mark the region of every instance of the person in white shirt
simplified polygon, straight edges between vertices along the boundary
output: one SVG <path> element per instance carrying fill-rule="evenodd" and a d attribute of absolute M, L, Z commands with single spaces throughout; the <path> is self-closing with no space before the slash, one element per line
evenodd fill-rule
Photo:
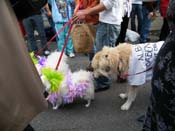
<path fill-rule="evenodd" d="M 96 39 L 96 43 L 95 41 L 96 47 L 96 51 L 100 51 L 103 47 L 104 45 L 109 46 L 115 46 L 115 41 L 119 34 L 120 30 L 120 26 L 122 21 L 123 13 L 123 0 L 100 0 L 100 2 L 97 6 L 90 8 L 85 9 L 83 10 L 79 10 L 75 15 L 74 20 L 76 19 L 81 20 L 86 19 L 84 18 L 88 15 L 91 15 L 99 13 L 99 22 L 97 26 Z"/>
<path fill-rule="evenodd" d="M 79 21 L 84 20 L 87 15 L 91 15 L 99 13 L 99 22 L 97 26 L 96 33 L 96 37 L 94 49 L 93 51 L 94 53 L 100 51 L 104 46 L 108 46 L 113 47 L 115 46 L 116 39 L 118 38 L 120 31 L 120 27 L 122 20 L 122 19 L 124 12 L 124 5 L 123 0 L 100 0 L 100 3 L 97 5 L 91 8 L 88 8 L 83 10 L 79 10 L 74 16 L 73 21 L 81 20 Z M 105 86 L 107 87 L 102 87 L 105 88 L 110 86 Z M 93 57 L 94 56 L 92 56 L 91 61 Z"/>

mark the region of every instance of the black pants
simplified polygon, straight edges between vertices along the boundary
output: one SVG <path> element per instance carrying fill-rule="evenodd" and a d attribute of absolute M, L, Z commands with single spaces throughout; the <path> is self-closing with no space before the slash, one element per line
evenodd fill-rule
<path fill-rule="evenodd" d="M 126 14 L 123 18 L 123 20 L 121 24 L 121 28 L 119 36 L 116 42 L 116 46 L 120 43 L 126 42 L 125 41 L 125 39 L 128 26 L 129 20 L 129 18 Z"/>
<path fill-rule="evenodd" d="M 159 38 L 160 42 L 161 40 L 165 40 L 170 31 L 167 20 L 165 17 L 163 20 L 163 25 L 162 25 L 160 34 Z"/>

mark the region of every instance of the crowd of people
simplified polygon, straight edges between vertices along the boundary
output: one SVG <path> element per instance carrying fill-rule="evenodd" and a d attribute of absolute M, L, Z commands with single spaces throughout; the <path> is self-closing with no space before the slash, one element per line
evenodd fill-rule
<path fill-rule="evenodd" d="M 174 110 L 175 105 L 173 101 L 175 97 L 174 91 L 175 81 L 175 69 L 174 60 L 175 50 L 173 45 L 175 41 L 174 29 L 175 27 L 175 13 L 173 12 L 175 9 L 175 4 L 174 0 L 127 0 L 56 0 L 48 0 L 48 1 L 43 8 L 45 11 L 50 24 L 55 33 L 57 32 L 71 19 L 73 20 L 73 24 L 80 23 L 84 23 L 93 24 L 96 29 L 96 35 L 95 39 L 94 46 L 89 54 L 90 63 L 93 58 L 94 54 L 101 50 L 105 46 L 115 47 L 120 43 L 125 42 L 126 33 L 128 28 L 129 21 L 131 20 L 131 30 L 139 33 L 140 35 L 139 43 L 145 43 L 149 41 L 149 31 L 157 11 L 160 11 L 160 13 L 163 18 L 163 24 L 161 28 L 159 40 L 164 40 L 165 44 L 158 55 L 153 72 L 151 102 L 148 108 L 143 128 L 143 131 L 159 131 L 164 130 L 171 131 L 175 130 L 175 126 L 174 117 L 175 117 Z M 27 41 L 30 45 L 33 52 L 37 55 L 44 55 L 46 56 L 50 54 L 47 44 L 47 37 L 45 31 L 42 14 L 42 10 L 40 10 L 34 14 L 24 18 L 22 21 L 27 37 Z M 57 47 L 58 51 L 62 50 L 67 36 L 69 31 L 70 26 L 69 24 L 56 38 Z M 110 86 L 109 78 L 100 78 L 96 80 L 97 86 L 96 91 L 101 90 L 108 89 Z M 75 57 L 74 47 L 71 36 L 68 39 L 66 47 L 64 53 L 71 58 Z M 37 30 L 41 45 L 39 48 L 37 44 L 35 32 Z M 42 107 L 45 107 L 45 103 L 39 107 L 38 107 L 40 111 Z M 29 124 L 25 131 L 28 128 L 34 130 Z M 39 79 L 34 75 L 33 78 Z M 40 97 L 40 102 L 42 99 Z M 30 72 L 30 69 L 27 70 Z"/>
<path fill-rule="evenodd" d="M 140 36 L 139 43 L 144 43 L 149 41 L 149 31 L 153 20 L 156 16 L 156 12 L 159 11 L 160 6 L 160 12 L 163 18 L 163 23 L 161 31 L 159 40 L 164 40 L 169 32 L 169 30 L 166 18 L 166 12 L 169 0 L 160 0 L 162 1 L 154 0 L 125 0 L 121 2 L 120 1 L 106 2 L 97 0 L 93 1 L 89 0 L 86 1 L 82 0 L 72 0 L 68 1 L 60 0 L 54 1 L 56 0 L 48 0 L 48 2 L 43 8 L 48 19 L 50 25 L 55 33 L 61 29 L 61 27 L 72 18 L 72 16 L 76 17 L 76 21 L 95 25 L 96 31 L 96 39 L 94 44 L 95 46 L 89 54 L 89 60 L 91 61 L 94 55 L 94 53 L 102 49 L 104 45 L 111 46 L 116 46 L 120 43 L 125 42 L 126 34 L 128 27 L 129 21 L 131 21 L 131 30 L 137 32 Z M 39 37 L 41 41 L 41 47 L 44 51 L 38 54 L 48 55 L 50 53 L 47 47 L 46 35 L 44 31 L 43 20 L 40 10 L 38 13 L 23 20 L 23 25 L 26 31 L 27 36 L 27 40 L 30 45 L 33 52 L 38 53 L 38 49 L 34 33 L 35 29 L 38 33 Z M 70 26 L 67 26 L 56 38 L 57 46 L 59 51 L 61 51 L 63 47 Z M 71 58 L 75 57 L 75 53 L 71 35 L 68 40 L 67 45 L 64 51 Z M 74 12 L 76 7 L 79 3 L 80 5 L 78 13 Z"/>

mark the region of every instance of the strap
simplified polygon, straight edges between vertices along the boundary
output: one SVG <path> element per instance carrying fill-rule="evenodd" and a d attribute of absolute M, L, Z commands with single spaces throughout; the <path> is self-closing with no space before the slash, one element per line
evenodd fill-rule
<path fill-rule="evenodd" d="M 123 78 L 127 78 L 129 76 L 138 75 L 142 73 L 146 72 L 152 69 L 152 67 L 149 68 L 143 71 L 133 74 L 123 74 Z"/>

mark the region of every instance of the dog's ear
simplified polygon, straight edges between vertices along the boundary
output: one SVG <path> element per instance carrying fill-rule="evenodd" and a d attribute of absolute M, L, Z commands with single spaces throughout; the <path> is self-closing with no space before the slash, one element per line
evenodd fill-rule
<path fill-rule="evenodd" d="M 122 70 L 123 62 L 121 58 L 119 58 L 118 67 L 119 71 L 121 71 Z"/>
<path fill-rule="evenodd" d="M 122 75 L 125 71 L 126 65 L 124 60 L 120 57 L 119 58 L 118 66 L 118 70 Z"/>
<path fill-rule="evenodd" d="M 91 64 L 91 66 L 95 69 L 99 67 L 99 63 L 101 59 L 102 55 L 101 56 L 101 52 L 97 52 L 93 58 Z"/>

